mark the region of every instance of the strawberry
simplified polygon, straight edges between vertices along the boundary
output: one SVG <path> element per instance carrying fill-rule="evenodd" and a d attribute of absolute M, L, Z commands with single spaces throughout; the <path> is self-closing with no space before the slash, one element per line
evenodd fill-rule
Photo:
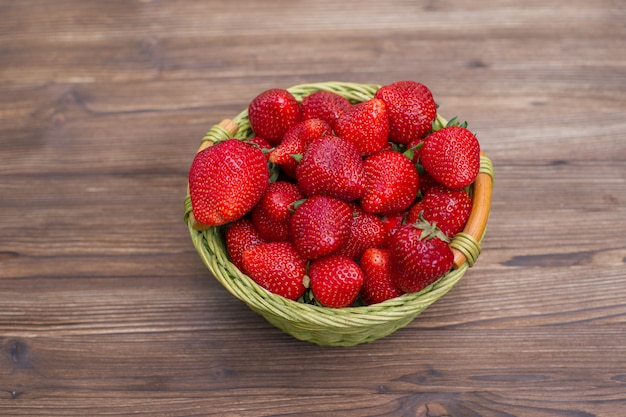
<path fill-rule="evenodd" d="M 407 217 L 407 222 L 412 223 L 422 218 L 430 223 L 436 224 L 438 228 L 450 238 L 463 230 L 470 216 L 472 207 L 472 200 L 468 192 L 463 189 L 451 190 L 441 186 L 435 186 L 427 192 L 420 203 L 418 203 L 411 208 Z"/>
<path fill-rule="evenodd" d="M 251 220 L 245 217 L 229 225 L 225 233 L 225 241 L 230 260 L 238 269 L 244 272 L 243 261 L 243 255 L 246 250 L 259 244 L 264 243 L 264 240 L 254 228 Z"/>
<path fill-rule="evenodd" d="M 404 292 L 395 286 L 392 280 L 390 266 L 390 258 L 391 254 L 388 249 L 368 248 L 360 259 L 360 266 L 363 272 L 364 278 L 364 282 L 361 291 L 361 297 L 364 303 L 369 305 L 379 303 L 402 295 Z"/>
<path fill-rule="evenodd" d="M 249 143 L 257 146 L 263 151 L 267 158 L 269 153 L 272 148 L 272 146 L 268 141 L 263 138 L 256 136 L 253 137 L 245 140 Z"/>
<path fill-rule="evenodd" d="M 318 119 L 307 119 L 291 127 L 285 134 L 280 144 L 274 150 L 269 153 L 269 158 L 270 162 L 280 165 L 283 171 L 293 178 L 295 178 L 295 172 L 298 162 L 291 156 L 295 154 L 303 154 L 309 142 L 319 137 L 332 134 L 332 130 L 329 124 L 325 121 Z"/>
<path fill-rule="evenodd" d="M 310 287 L 314 297 L 320 304 L 326 307 L 337 308 L 347 307 L 353 304 L 358 296 L 364 281 L 364 277 L 362 272 L 356 262 L 347 257 L 335 254 L 312 261 L 309 267 L 308 274 L 310 281 Z"/>
<path fill-rule="evenodd" d="M 306 290 L 303 281 L 306 274 L 307 261 L 300 256 L 291 242 L 273 242 L 256 245 L 244 252 L 243 261 L 246 273 L 258 284 L 269 291 L 291 300 L 297 300 Z"/>
<path fill-rule="evenodd" d="M 266 157 L 259 148 L 236 139 L 231 139 L 217 143 L 197 153 L 191 165 L 189 173 L 189 189 L 194 216 L 197 221 L 207 226 L 217 226 L 238 220 L 251 210 L 257 203 L 265 191 L 269 180 L 269 170 Z"/>
<path fill-rule="evenodd" d="M 389 245 L 391 253 L 391 274 L 394 285 L 403 291 L 409 293 L 420 291 L 436 281 L 451 269 L 454 256 L 448 244 L 448 240 L 444 234 L 434 226 L 426 222 L 417 222 L 404 225 L 392 236 Z"/>
<path fill-rule="evenodd" d="M 352 143 L 342 138 L 330 135 L 317 138 L 310 142 L 296 169 L 296 178 L 301 189 L 307 196 L 320 195 L 326 195 L 346 201 L 351 201 L 360 197 L 365 191 L 365 173 L 362 159 L 359 152 Z"/>
<path fill-rule="evenodd" d="M 289 218 L 285 221 L 278 221 L 271 219 L 258 203 L 251 211 L 251 219 L 254 227 L 265 241 L 270 242 L 287 241 L 291 240 L 291 234 L 289 222 Z"/>
<path fill-rule="evenodd" d="M 420 195 L 424 195 L 432 188 L 439 185 L 432 177 L 429 173 L 419 167 L 418 168 L 419 176 L 420 180 L 419 185 L 419 191 Z"/>
<path fill-rule="evenodd" d="M 258 205 L 265 213 L 267 217 L 276 222 L 285 222 L 289 219 L 294 210 L 293 203 L 304 198 L 304 196 L 297 184 L 292 183 L 285 181 L 278 180 L 269 184 L 264 194 L 259 201 Z"/>
<path fill-rule="evenodd" d="M 365 156 L 374 154 L 384 148 L 388 142 L 389 126 L 389 120 L 385 104 L 382 100 L 372 98 L 372 99 L 362 102 L 351 107 L 344 111 L 337 120 L 334 127 L 336 134 L 353 143 L 360 152 Z"/>
<path fill-rule="evenodd" d="M 302 114 L 300 105 L 292 94 L 288 91 L 284 89 L 274 88 L 262 92 L 251 101 L 248 107 L 248 118 L 253 131 L 274 146 L 279 144 L 287 130 L 301 120 Z"/>
<path fill-rule="evenodd" d="M 417 170 L 408 158 L 399 152 L 387 150 L 368 157 L 364 161 L 366 190 L 360 201 L 362 208 L 369 213 L 387 214 L 398 213 L 409 208 L 417 196 L 419 181 Z"/>
<path fill-rule="evenodd" d="M 391 236 L 402 226 L 406 213 L 404 212 L 382 215 L 381 220 L 383 227 L 385 231 L 385 239 L 381 247 L 385 247 L 387 246 Z"/>
<path fill-rule="evenodd" d="M 315 259 L 333 253 L 346 243 L 349 236 L 352 209 L 346 202 L 327 196 L 314 196 L 309 198 L 297 207 L 290 220 L 290 224 L 293 242 L 300 254 L 307 259 Z"/>
<path fill-rule="evenodd" d="M 321 90 L 313 93 L 303 98 L 301 103 L 302 109 L 303 119 L 320 119 L 325 121 L 333 128 L 336 122 L 336 121 L 344 111 L 351 107 L 351 103 L 344 97 L 336 93 L 329 91 Z"/>
<path fill-rule="evenodd" d="M 466 128 L 458 126 L 449 126 L 436 131 L 426 137 L 425 141 L 420 154 L 420 161 L 425 170 L 440 184 L 451 189 L 463 188 L 473 183 L 480 169 L 480 147 L 476 136 Z"/>
<path fill-rule="evenodd" d="M 384 226 L 380 218 L 373 214 L 359 210 L 353 212 L 353 216 L 350 225 L 350 230 L 349 237 L 345 245 L 340 248 L 337 253 L 348 257 L 355 260 L 359 259 L 368 248 L 381 246 L 385 241 L 387 236 Z"/>
<path fill-rule="evenodd" d="M 431 92 L 425 85 L 412 81 L 399 81 L 382 87 L 375 93 L 374 97 L 380 99 L 385 103 L 389 117 L 389 139 L 394 142 L 403 144 L 407 144 L 414 140 L 423 138 L 431 129 L 437 114 L 437 108 Z"/>

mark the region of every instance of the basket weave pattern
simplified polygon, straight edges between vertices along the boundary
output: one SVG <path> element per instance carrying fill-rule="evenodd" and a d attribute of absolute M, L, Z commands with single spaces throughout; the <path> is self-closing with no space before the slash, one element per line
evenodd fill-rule
<path fill-rule="evenodd" d="M 188 194 L 185 200 L 185 218 L 193 244 L 205 265 L 219 282 L 234 296 L 247 304 L 249 308 L 261 315 L 271 324 L 296 338 L 321 345 L 336 346 L 351 346 L 380 339 L 407 325 L 421 312 L 448 292 L 474 263 L 480 254 L 480 243 L 486 229 L 493 177 L 493 168 L 490 159 L 481 154 L 481 165 L 479 177 L 472 187 L 475 198 L 478 192 L 485 203 L 478 207 L 475 201 L 468 225 L 464 231 L 455 236 L 451 243 L 455 256 L 455 268 L 435 283 L 418 293 L 405 294 L 378 304 L 337 309 L 320 307 L 315 305 L 299 303 L 271 293 L 260 286 L 234 266 L 228 258 L 224 240 L 224 227 L 214 227 L 201 231 L 194 229 L 191 202 Z M 318 90 L 326 90 L 338 93 L 354 103 L 370 99 L 378 89 L 378 85 L 336 82 L 296 85 L 288 89 L 298 100 Z M 246 139 L 254 136 L 247 115 L 246 109 L 231 120 L 213 126 L 202 140 L 201 149 L 218 141 L 230 138 Z M 232 135 L 233 122 L 239 129 Z"/>

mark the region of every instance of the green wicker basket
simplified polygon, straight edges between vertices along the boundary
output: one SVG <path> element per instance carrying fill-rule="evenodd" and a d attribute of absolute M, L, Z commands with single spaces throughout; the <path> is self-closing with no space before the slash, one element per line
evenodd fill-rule
<path fill-rule="evenodd" d="M 337 309 L 320 307 L 315 305 L 299 303 L 268 292 L 239 270 L 229 261 L 224 241 L 224 227 L 212 227 L 201 231 L 194 219 L 189 194 L 185 200 L 185 218 L 194 247 L 207 267 L 218 281 L 234 296 L 247 304 L 250 309 L 263 316 L 271 324 L 298 339 L 325 346 L 351 346 L 371 342 L 386 336 L 410 323 L 415 317 L 449 291 L 475 262 L 480 254 L 480 245 L 485 231 L 490 209 L 493 172 L 491 161 L 485 155 L 481 155 L 481 168 L 478 177 L 472 186 L 473 200 L 472 213 L 464 231 L 456 236 L 451 243 L 455 256 L 454 268 L 439 280 L 419 293 L 405 294 L 378 304 Z M 298 85 L 287 89 L 299 100 L 317 90 L 327 90 L 335 92 L 355 103 L 371 99 L 380 86 L 341 82 L 318 83 Z M 251 138 L 253 134 L 247 115 L 246 109 L 231 120 L 225 120 L 211 128 L 203 139 L 199 151 L 218 141 L 233 137 L 241 139 Z M 438 115 L 439 121 L 445 125 L 446 121 Z"/>

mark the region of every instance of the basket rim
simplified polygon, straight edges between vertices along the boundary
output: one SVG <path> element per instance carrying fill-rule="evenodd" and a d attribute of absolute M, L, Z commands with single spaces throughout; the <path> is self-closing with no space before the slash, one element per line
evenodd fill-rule
<path fill-rule="evenodd" d="M 454 268 L 438 280 L 419 292 L 405 294 L 376 304 L 341 308 L 328 308 L 287 299 L 271 292 L 262 287 L 232 264 L 228 258 L 222 235 L 224 226 L 214 227 L 199 230 L 193 217 L 189 193 L 187 188 L 184 219 L 187 224 L 194 246 L 205 264 L 219 282 L 232 294 L 260 314 L 269 313 L 283 318 L 291 322 L 329 325 L 338 328 L 368 327 L 374 322 L 383 322 L 400 319 L 412 314 L 416 315 L 449 291 L 473 264 L 480 254 L 480 245 L 485 234 L 487 222 L 490 212 L 491 194 L 494 175 L 491 160 L 481 151 L 481 165 L 479 176 L 471 186 L 476 201 L 476 192 L 481 200 L 479 224 L 467 232 L 468 226 L 457 240 L 457 247 L 453 247 L 455 258 Z M 304 96 L 320 90 L 331 91 L 341 95 L 353 102 L 363 101 L 373 97 L 374 93 L 381 87 L 376 84 L 361 84 L 350 82 L 331 81 L 316 83 L 301 84 L 287 88 L 300 102 Z M 226 119 L 211 128 L 201 141 L 199 151 L 218 141 L 229 138 L 246 139 L 252 137 L 253 133 L 247 116 L 249 110 L 245 109 L 231 119 Z M 437 120 L 445 126 L 448 121 L 437 112 Z"/>

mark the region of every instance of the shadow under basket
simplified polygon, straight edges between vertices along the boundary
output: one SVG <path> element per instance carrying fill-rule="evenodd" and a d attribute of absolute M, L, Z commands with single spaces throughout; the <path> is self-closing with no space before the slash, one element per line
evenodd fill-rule
<path fill-rule="evenodd" d="M 203 227 L 194 221 L 189 193 L 185 201 L 185 218 L 193 244 L 205 265 L 219 282 L 235 297 L 247 304 L 249 308 L 261 315 L 271 324 L 298 339 L 325 346 L 351 346 L 371 342 L 384 337 L 407 325 L 418 315 L 450 290 L 463 276 L 478 258 L 490 211 L 492 187 L 494 175 L 492 162 L 482 153 L 479 176 L 470 187 L 473 199 L 472 211 L 464 231 L 456 235 L 450 244 L 454 254 L 454 267 L 440 279 L 420 292 L 407 294 L 378 304 L 337 309 L 296 302 L 271 293 L 260 286 L 234 266 L 229 260 L 224 240 L 224 227 Z M 371 99 L 380 86 L 376 85 L 339 82 L 326 82 L 299 85 L 287 89 L 299 100 L 318 90 L 334 91 L 355 103 Z M 247 109 L 234 118 L 225 120 L 212 127 L 202 140 L 199 151 L 219 141 L 231 138 L 247 139 L 254 136 L 247 117 Z M 444 125 L 447 121 L 438 115 L 438 121 Z"/>

